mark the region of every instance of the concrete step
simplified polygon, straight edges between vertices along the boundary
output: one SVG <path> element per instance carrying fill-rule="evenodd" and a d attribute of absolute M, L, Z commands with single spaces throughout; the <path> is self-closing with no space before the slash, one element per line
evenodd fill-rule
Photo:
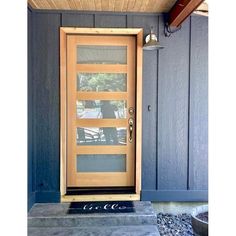
<path fill-rule="evenodd" d="M 59 203 L 53 204 L 49 203 L 43 204 L 35 204 L 30 211 L 28 215 L 28 227 L 86 227 L 91 227 L 116 226 L 155 225 L 157 224 L 156 214 L 150 202 L 144 201 L 134 201 L 135 212 L 125 213 L 109 213 L 77 214 L 66 214 L 69 207 L 69 203 Z"/>
<path fill-rule="evenodd" d="M 90 227 L 86 228 L 82 227 L 29 227 L 28 230 L 28 236 L 56 236 L 54 235 L 61 236 L 160 236 L 160 235 L 156 226 L 152 225 L 145 225 L 139 226 L 135 225 L 137 226 L 118 226 L 108 227 Z"/>

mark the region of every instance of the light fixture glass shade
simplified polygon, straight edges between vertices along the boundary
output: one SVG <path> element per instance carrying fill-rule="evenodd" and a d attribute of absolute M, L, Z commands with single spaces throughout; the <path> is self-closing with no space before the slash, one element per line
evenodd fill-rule
<path fill-rule="evenodd" d="M 144 50 L 156 50 L 163 49 L 164 47 L 160 45 L 157 39 L 157 37 L 153 32 L 151 29 L 151 33 L 147 35 L 145 39 L 145 43 L 143 47 Z"/>

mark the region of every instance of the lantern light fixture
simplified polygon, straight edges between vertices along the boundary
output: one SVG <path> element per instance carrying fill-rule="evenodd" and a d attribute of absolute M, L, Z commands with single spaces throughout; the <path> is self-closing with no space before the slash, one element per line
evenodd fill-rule
<path fill-rule="evenodd" d="M 144 50 L 156 50 L 163 49 L 164 47 L 160 45 L 159 40 L 158 42 L 156 34 L 153 31 L 153 29 L 151 26 L 150 34 L 148 34 L 145 38 L 145 43 L 143 47 Z"/>

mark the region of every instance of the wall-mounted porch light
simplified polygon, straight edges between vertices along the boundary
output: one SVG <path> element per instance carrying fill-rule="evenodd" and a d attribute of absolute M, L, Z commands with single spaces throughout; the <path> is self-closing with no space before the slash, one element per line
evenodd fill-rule
<path fill-rule="evenodd" d="M 160 45 L 158 39 L 157 41 L 157 37 L 153 31 L 152 27 L 151 30 L 150 34 L 147 35 L 145 39 L 145 43 L 143 47 L 144 50 L 156 50 L 163 49 L 164 47 Z"/>

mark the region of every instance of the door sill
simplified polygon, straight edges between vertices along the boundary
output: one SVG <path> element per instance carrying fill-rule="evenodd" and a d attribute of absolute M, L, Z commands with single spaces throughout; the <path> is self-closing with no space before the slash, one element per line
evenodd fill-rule
<path fill-rule="evenodd" d="M 61 202 L 77 202 L 94 201 L 133 201 L 140 200 L 140 194 L 104 194 L 102 195 L 62 195 L 61 198 Z"/>
<path fill-rule="evenodd" d="M 65 195 L 96 195 L 113 194 L 135 194 L 135 187 L 68 187 Z"/>

